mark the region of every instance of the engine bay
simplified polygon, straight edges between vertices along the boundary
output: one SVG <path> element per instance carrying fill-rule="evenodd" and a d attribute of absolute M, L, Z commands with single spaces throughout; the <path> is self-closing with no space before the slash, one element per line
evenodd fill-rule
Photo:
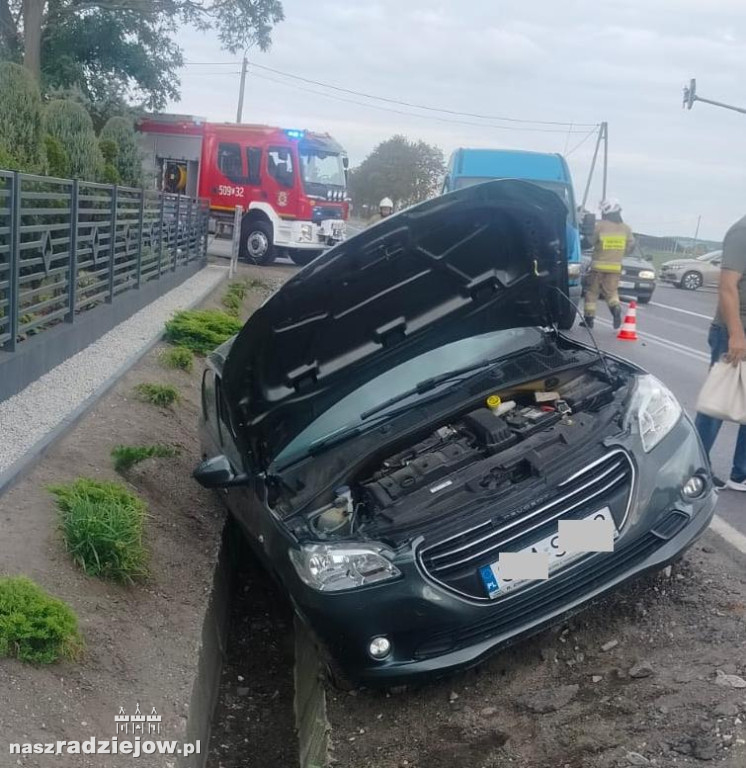
<path fill-rule="evenodd" d="M 600 447 L 602 438 L 619 429 L 620 404 L 630 376 L 609 377 L 604 368 L 587 368 L 564 376 L 527 383 L 504 392 L 497 392 L 444 423 L 437 424 L 407 444 L 372 458 L 347 484 L 336 489 L 333 502 L 311 512 L 307 518 L 313 533 L 322 539 L 348 536 L 352 533 L 392 540 L 474 507 L 480 500 L 493 500 L 533 484 L 533 493 L 568 476 L 568 461 L 580 451 Z"/>

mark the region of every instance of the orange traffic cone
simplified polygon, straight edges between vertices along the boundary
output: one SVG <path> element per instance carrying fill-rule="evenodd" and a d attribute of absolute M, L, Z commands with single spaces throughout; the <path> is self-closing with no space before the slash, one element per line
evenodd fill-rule
<path fill-rule="evenodd" d="M 636 314 L 637 306 L 636 301 L 632 301 L 629 306 L 621 328 L 617 337 L 619 340 L 632 341 L 638 340 L 636 329 Z"/>

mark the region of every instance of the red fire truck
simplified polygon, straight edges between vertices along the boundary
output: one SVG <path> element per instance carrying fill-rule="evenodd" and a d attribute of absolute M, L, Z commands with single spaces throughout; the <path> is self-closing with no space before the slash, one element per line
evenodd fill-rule
<path fill-rule="evenodd" d="M 343 239 L 349 210 L 346 188 L 347 157 L 342 147 L 329 135 L 260 125 L 212 123 L 196 117 L 180 115 L 149 115 L 138 122 L 141 148 L 145 156 L 145 164 L 155 175 L 159 189 L 209 198 L 212 216 L 220 225 L 231 225 L 237 205 L 243 208 L 239 256 L 258 264 L 269 264 L 279 252 L 286 252 L 298 265 L 306 264 L 327 247 Z"/>

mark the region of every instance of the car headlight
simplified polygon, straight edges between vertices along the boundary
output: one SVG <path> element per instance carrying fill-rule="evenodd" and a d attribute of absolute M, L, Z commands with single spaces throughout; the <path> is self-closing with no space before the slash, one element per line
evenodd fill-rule
<path fill-rule="evenodd" d="M 626 419 L 628 428 L 633 422 L 637 423 L 644 450 L 648 454 L 670 432 L 678 421 L 682 413 L 682 408 L 675 396 L 665 385 L 652 375 L 639 376 L 630 404 Z"/>
<path fill-rule="evenodd" d="M 655 280 L 655 272 L 651 270 L 641 270 L 638 275 L 640 279 L 649 280 Z"/>
<path fill-rule="evenodd" d="M 568 263 L 568 276 L 572 278 L 579 277 L 581 272 L 581 267 L 580 263 L 574 262 L 572 263 Z"/>
<path fill-rule="evenodd" d="M 301 240 L 312 241 L 313 237 L 313 228 L 311 224 L 303 224 L 301 227 Z"/>
<path fill-rule="evenodd" d="M 304 583 L 317 590 L 327 592 L 354 589 L 397 577 L 402 574 L 391 561 L 382 554 L 384 547 L 374 545 L 334 544 L 327 545 L 306 545 L 290 551 L 290 558 L 299 576 Z"/>

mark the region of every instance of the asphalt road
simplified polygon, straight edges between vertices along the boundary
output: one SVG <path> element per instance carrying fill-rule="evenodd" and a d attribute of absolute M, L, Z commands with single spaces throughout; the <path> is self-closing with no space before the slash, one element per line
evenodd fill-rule
<path fill-rule="evenodd" d="M 694 292 L 685 291 L 660 283 L 650 304 L 637 307 L 637 328 L 639 340 L 635 342 L 619 341 L 604 308 L 600 308 L 594 335 L 599 346 L 636 363 L 655 375 L 670 387 L 690 414 L 694 414 L 698 394 L 707 373 L 709 364 L 708 330 L 717 305 L 717 290 L 704 288 Z M 742 533 L 746 535 L 746 494 L 726 490 L 721 492 L 717 512 L 725 521 Z M 737 430 L 736 425 L 724 424 L 712 453 L 712 460 L 715 473 L 725 480 L 729 476 Z M 571 335 L 587 342 L 587 332 L 577 327 Z"/>

